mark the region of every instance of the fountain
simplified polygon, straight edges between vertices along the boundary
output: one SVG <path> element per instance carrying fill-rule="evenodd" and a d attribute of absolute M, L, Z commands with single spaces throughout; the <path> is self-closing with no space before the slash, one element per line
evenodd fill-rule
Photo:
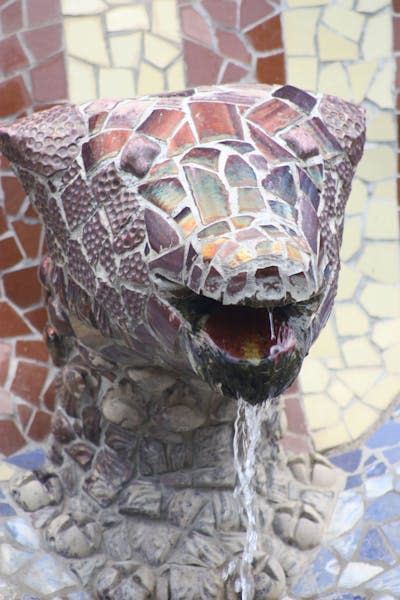
<path fill-rule="evenodd" d="M 55 363 L 61 367 L 57 410 L 54 416 L 46 469 L 19 476 L 11 485 L 15 501 L 30 513 L 45 546 L 64 557 L 87 591 L 99 599 L 282 599 L 288 581 L 320 541 L 336 495 L 335 471 L 321 455 L 291 456 L 282 450 L 279 395 L 293 382 L 310 347 L 327 320 L 336 292 L 345 205 L 364 142 L 364 118 L 362 109 L 331 96 L 311 94 L 293 87 L 242 84 L 194 89 L 134 99 L 103 99 L 78 107 L 67 103 L 28 117 L 0 130 L 0 147 L 10 161 L 44 222 L 48 251 L 40 270 L 50 321 L 45 334 Z"/>

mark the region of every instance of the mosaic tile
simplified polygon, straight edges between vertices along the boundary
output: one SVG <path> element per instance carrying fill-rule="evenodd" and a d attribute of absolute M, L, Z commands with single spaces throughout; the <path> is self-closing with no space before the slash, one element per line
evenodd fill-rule
<path fill-rule="evenodd" d="M 385 494 L 393 489 L 393 478 L 389 475 L 385 475 L 380 477 L 375 477 L 365 482 L 365 486 L 366 498 L 370 499 L 379 497 Z"/>
<path fill-rule="evenodd" d="M 330 378 L 329 372 L 320 361 L 310 358 L 304 363 L 302 373 L 302 379 L 301 388 L 304 394 L 311 393 L 322 392 L 325 390 Z"/>
<path fill-rule="evenodd" d="M 341 251 L 341 260 L 347 261 L 354 256 L 354 254 L 358 251 L 360 247 L 362 242 L 361 233 L 361 217 L 352 217 L 347 220 L 346 227 L 344 231 L 342 244 Z"/>
<path fill-rule="evenodd" d="M 122 6 L 108 10 L 105 17 L 106 19 L 106 27 L 109 32 L 131 30 L 149 30 L 150 26 L 149 17 L 147 12 L 145 6 L 139 4 L 135 6 Z"/>
<path fill-rule="evenodd" d="M 348 77 L 345 69 L 340 63 L 334 63 L 320 68 L 319 83 L 318 88 L 321 92 L 330 94 L 334 93 L 339 94 L 343 99 L 352 100 L 352 92 L 348 81 Z"/>
<path fill-rule="evenodd" d="M 353 394 L 338 378 L 329 384 L 328 391 L 329 395 L 338 405 L 343 406 L 347 406 L 353 398 Z"/>
<path fill-rule="evenodd" d="M 3 543 L 4 544 L 0 544 L 0 550 L 1 572 L 6 575 L 11 575 L 15 573 L 21 569 L 33 556 L 32 552 L 29 552 L 15 549 L 11 545 Z"/>
<path fill-rule="evenodd" d="M 344 412 L 343 420 L 353 440 L 357 439 L 362 433 L 370 428 L 376 421 L 379 413 L 375 410 L 358 402 L 347 408 Z"/>
<path fill-rule="evenodd" d="M 362 584 L 383 571 L 382 567 L 360 562 L 352 562 L 347 565 L 342 573 L 338 583 L 339 587 L 350 588 L 354 588 Z"/>
<path fill-rule="evenodd" d="M 32 550 L 37 550 L 40 546 L 40 541 L 39 534 L 32 527 L 28 521 L 20 517 L 13 518 L 15 519 L 10 519 L 5 523 L 5 527 L 12 539 L 25 548 Z"/>
<path fill-rule="evenodd" d="M 260 52 L 264 52 L 278 49 L 282 47 L 282 38 L 280 20 L 280 15 L 275 15 L 267 19 L 252 29 L 248 30 L 246 34 L 255 50 Z"/>
<path fill-rule="evenodd" d="M 67 62 L 67 69 L 69 88 L 69 96 L 72 101 L 78 103 L 83 103 L 96 96 L 96 83 L 94 67 L 82 61 L 77 60 L 70 56 Z"/>
<path fill-rule="evenodd" d="M 29 581 L 29 585 L 34 592 L 48 594 L 57 592 L 61 592 L 65 588 L 75 585 L 77 580 L 66 572 L 63 565 L 58 565 L 52 556 L 42 556 L 26 569 L 25 574 Z"/>
<path fill-rule="evenodd" d="M 0 108 L 0 118 L 4 118 L 10 115 L 24 110 L 30 105 L 31 101 L 23 79 L 20 75 L 17 76 L 0 83 L 0 91 L 2 98 L 2 102 Z"/>
<path fill-rule="evenodd" d="M 109 41 L 113 66 L 116 67 L 135 68 L 139 64 L 141 53 L 142 35 L 139 31 L 134 33 L 110 36 L 108 41 Z M 115 96 L 119 95 L 116 91 Z"/>
<path fill-rule="evenodd" d="M 63 15 L 72 16 L 81 15 L 85 16 L 89 14 L 96 14 L 104 12 L 107 8 L 106 3 L 102 0 L 87 0 L 84 5 L 78 3 L 74 0 L 61 0 L 61 6 Z"/>
<path fill-rule="evenodd" d="M 371 118 L 369 124 L 369 132 L 368 136 L 370 141 L 394 141 L 396 138 L 395 122 L 393 114 L 386 112 L 380 112 L 375 118 Z"/>
<path fill-rule="evenodd" d="M 176 0 L 152 0 L 152 31 L 156 34 L 176 42 L 181 42 L 181 35 Z M 178 85 L 176 89 L 181 89 Z"/>
<path fill-rule="evenodd" d="M 287 79 L 295 86 L 304 87 L 305 89 L 314 90 L 317 88 L 318 67 L 317 60 L 312 57 L 301 57 L 287 56 Z"/>
<path fill-rule="evenodd" d="M 30 470 L 42 468 L 44 466 L 45 458 L 45 450 L 42 448 L 18 454 L 7 459 L 7 463 L 26 469 Z"/>
<path fill-rule="evenodd" d="M 285 80 L 285 58 L 283 53 L 278 53 L 267 57 L 261 57 L 257 59 L 256 73 L 257 79 L 260 83 L 273 84 L 278 84 Z"/>
<path fill-rule="evenodd" d="M 374 316 L 384 318 L 393 318 L 398 316 L 400 303 L 400 295 L 398 290 L 390 286 L 370 283 L 363 291 L 360 296 L 360 301 L 370 316 Z"/>
<path fill-rule="evenodd" d="M 364 512 L 364 506 L 362 496 L 358 493 L 351 491 L 345 491 L 339 497 L 338 502 L 331 518 L 331 523 L 328 530 L 328 534 L 329 538 L 336 538 L 354 528 L 355 526 L 360 520 Z"/>
<path fill-rule="evenodd" d="M 328 398 L 323 394 L 316 394 L 308 395 L 308 394 L 304 396 L 304 404 L 307 416 L 307 421 L 309 426 L 312 430 L 325 429 L 339 422 L 340 420 L 340 413 L 337 404 Z"/>
<path fill-rule="evenodd" d="M 360 63 L 355 63 L 347 65 L 347 69 L 352 89 L 352 94 L 354 102 L 362 102 L 378 67 L 378 62 L 376 61 L 364 61 Z"/>
<path fill-rule="evenodd" d="M 337 304 L 335 312 L 335 319 L 339 334 L 345 336 L 350 335 L 355 335 L 360 336 L 367 333 L 369 329 L 369 320 L 367 316 L 361 308 L 354 304 Z"/>
<path fill-rule="evenodd" d="M 113 94 L 124 97 L 133 97 L 136 93 L 133 75 L 130 69 L 126 68 L 99 68 L 99 95 L 104 96 L 109 95 L 111 89 Z"/>
<path fill-rule="evenodd" d="M 392 33 L 391 14 L 388 12 L 383 12 L 375 16 L 371 16 L 367 21 L 364 34 L 364 38 L 362 44 L 362 49 L 364 57 L 368 61 L 377 58 L 387 57 L 391 56 L 392 50 Z M 376 44 L 377 36 L 381 41 L 378 47 Z"/>
<path fill-rule="evenodd" d="M 301 597 L 311 597 L 315 594 L 319 594 L 332 588 L 335 583 L 340 570 L 339 564 L 335 556 L 329 550 L 324 548 L 319 552 L 310 569 L 306 571 L 300 583 L 296 584 L 293 589 L 293 592 Z M 326 564 L 329 564 L 329 569 L 325 569 Z"/>
<path fill-rule="evenodd" d="M 16 515 L 15 510 L 11 505 L 4 503 L 0 503 L 0 517 L 8 517 Z M 1 555 L 1 548 L 2 546 L 0 544 L 0 557 Z"/>
<path fill-rule="evenodd" d="M 400 592 L 400 567 L 396 567 L 387 571 L 386 571 L 377 577 L 367 584 L 368 589 L 371 589 L 379 591 L 390 591 L 396 594 Z"/>
<path fill-rule="evenodd" d="M 157 37 L 150 33 L 144 33 L 144 55 L 147 60 L 160 68 L 166 68 L 172 61 L 176 59 L 180 51 L 178 47 Z"/>
<path fill-rule="evenodd" d="M 352 450 L 337 456 L 330 457 L 331 462 L 339 467 L 344 470 L 350 473 L 356 471 L 360 464 L 362 453 L 360 449 L 355 449 L 357 450 Z"/>
<path fill-rule="evenodd" d="M 66 17 L 64 20 L 65 42 L 68 53 L 75 58 L 80 59 L 92 64 L 104 66 L 109 66 L 109 59 L 103 35 L 102 23 L 100 17 L 94 16 L 86 16 L 78 19 Z M 82 39 L 86 40 L 86 44 L 82 44 Z"/>
<path fill-rule="evenodd" d="M 282 14 L 282 21 L 285 34 L 285 47 L 286 53 L 290 56 L 315 56 L 315 49 L 314 34 L 316 27 L 317 21 L 320 15 L 320 10 L 311 8 L 306 8 L 293 11 L 287 11 Z"/>
<path fill-rule="evenodd" d="M 163 89 L 164 81 L 163 73 L 151 65 L 143 63 L 140 69 L 137 84 L 137 95 L 143 95 L 157 92 L 161 89 Z"/>

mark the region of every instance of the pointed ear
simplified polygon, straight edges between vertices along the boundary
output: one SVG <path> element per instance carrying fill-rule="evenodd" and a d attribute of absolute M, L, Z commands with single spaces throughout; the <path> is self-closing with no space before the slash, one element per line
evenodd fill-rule
<path fill-rule="evenodd" d="M 343 100 L 334 96 L 328 95 L 324 95 L 320 103 L 319 108 L 322 117 L 328 129 L 335 137 L 339 143 L 346 152 L 353 166 L 357 165 L 361 158 L 363 151 L 365 140 L 366 127 L 365 120 L 365 111 L 363 107 Z"/>
<path fill-rule="evenodd" d="M 80 149 L 77 143 L 87 132 L 86 124 L 77 106 L 70 104 L 63 104 L 18 120 L 11 125 L 0 128 L 0 151 L 13 163 L 17 166 L 27 168 L 40 175 L 48 177 L 59 171 L 68 167 L 79 153 Z"/>

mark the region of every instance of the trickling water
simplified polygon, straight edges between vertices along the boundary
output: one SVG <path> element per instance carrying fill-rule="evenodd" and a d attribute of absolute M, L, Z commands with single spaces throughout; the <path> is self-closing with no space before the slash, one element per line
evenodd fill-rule
<path fill-rule="evenodd" d="M 241 499 L 247 518 L 247 527 L 246 540 L 243 552 L 240 570 L 240 580 L 237 591 L 242 590 L 242 600 L 252 600 L 254 596 L 254 578 L 252 570 L 252 564 L 257 545 L 257 516 L 254 480 L 256 463 L 256 449 L 260 435 L 261 427 L 261 420 L 260 415 L 263 405 L 252 406 L 241 398 L 238 401 L 238 409 L 235 424 L 234 449 L 234 458 L 238 479 L 238 483 L 235 492 Z"/>
<path fill-rule="evenodd" d="M 271 340 L 275 340 L 276 338 L 274 326 L 273 317 L 273 309 L 268 309 L 269 318 L 269 322 L 271 335 Z"/>

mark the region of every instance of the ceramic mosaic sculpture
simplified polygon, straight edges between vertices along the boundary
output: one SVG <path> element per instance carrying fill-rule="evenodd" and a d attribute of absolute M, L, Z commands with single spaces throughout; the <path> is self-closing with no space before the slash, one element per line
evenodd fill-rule
<path fill-rule="evenodd" d="M 329 95 L 312 95 L 291 86 L 230 85 L 127 100 L 99 100 L 80 107 L 66 104 L 18 121 L 0 132 L 2 152 L 9 158 L 45 225 L 49 256 L 44 258 L 40 272 L 49 311 L 48 340 L 55 362 L 63 368 L 50 452 L 53 469 L 23 477 L 14 487 L 15 498 L 25 509 L 39 513 L 47 543 L 74 564 L 83 584 L 100 598 L 119 598 L 128 590 L 139 599 L 238 598 L 237 572 L 247 523 L 234 494 L 236 477 L 232 445 L 237 398 L 256 404 L 268 399 L 268 409 L 259 413 L 263 429 L 258 451 L 256 492 L 259 536 L 254 562 L 254 598 L 280 598 L 299 558 L 299 553 L 318 545 L 333 496 L 333 471 L 322 457 L 287 457 L 278 446 L 277 396 L 293 382 L 311 345 L 328 318 L 336 292 L 345 203 L 365 141 L 363 110 Z"/>

